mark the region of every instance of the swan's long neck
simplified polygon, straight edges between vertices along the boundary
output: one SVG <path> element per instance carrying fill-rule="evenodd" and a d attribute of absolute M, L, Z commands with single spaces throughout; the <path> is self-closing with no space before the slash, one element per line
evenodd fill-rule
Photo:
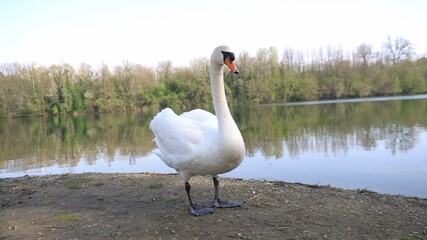
<path fill-rule="evenodd" d="M 218 124 L 218 134 L 215 142 L 217 147 L 213 147 L 219 155 L 218 160 L 223 162 L 224 167 L 230 170 L 238 166 L 243 159 L 245 154 L 244 142 L 240 132 L 232 116 L 228 107 L 225 93 L 223 77 L 223 65 L 219 66 L 211 62 L 211 87 L 214 106 Z"/>
<path fill-rule="evenodd" d="M 211 63 L 211 69 L 210 73 L 211 77 L 211 86 L 213 102 L 216 116 L 217 116 L 219 132 L 229 130 L 230 126 L 228 125 L 235 125 L 234 120 L 233 120 L 229 109 L 227 103 L 224 86 L 223 71 L 223 65 L 219 66 L 217 64 Z"/>

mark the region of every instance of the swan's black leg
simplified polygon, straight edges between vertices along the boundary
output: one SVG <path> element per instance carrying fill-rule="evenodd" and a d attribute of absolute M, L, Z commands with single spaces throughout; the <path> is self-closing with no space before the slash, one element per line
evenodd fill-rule
<path fill-rule="evenodd" d="M 215 189 L 214 206 L 218 208 L 225 208 L 240 207 L 244 205 L 244 201 L 242 200 L 237 200 L 223 201 L 220 199 L 219 190 L 219 182 L 217 178 L 218 177 L 213 177 L 213 180 Z"/>
<path fill-rule="evenodd" d="M 185 190 L 186 190 L 190 206 L 189 207 L 189 213 L 195 216 L 201 216 L 214 213 L 213 212 L 213 208 L 209 207 L 197 206 L 192 200 L 190 193 L 191 186 L 190 186 L 189 182 L 185 182 Z"/>

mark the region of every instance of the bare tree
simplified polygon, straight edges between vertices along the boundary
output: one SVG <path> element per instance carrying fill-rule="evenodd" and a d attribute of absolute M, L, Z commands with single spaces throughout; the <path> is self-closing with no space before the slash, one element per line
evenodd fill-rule
<path fill-rule="evenodd" d="M 201 58 L 196 58 L 191 61 L 190 64 L 190 71 L 195 80 L 205 86 L 208 86 L 210 81 L 210 77 L 209 66 L 210 62 L 207 58 L 203 57 L 199 57 Z"/>
<path fill-rule="evenodd" d="M 251 79 L 252 76 L 253 78 L 254 66 L 254 61 L 255 61 L 254 57 L 250 56 L 250 55 L 248 52 L 244 51 L 242 52 L 241 52 L 236 60 L 238 63 L 239 71 L 240 69 L 239 77 L 243 79 Z"/>
<path fill-rule="evenodd" d="M 156 70 L 157 74 L 157 78 L 160 80 L 167 80 L 170 76 L 172 73 L 172 61 L 170 60 L 166 60 L 168 61 L 163 61 L 159 63 Z"/>
<path fill-rule="evenodd" d="M 294 49 L 290 47 L 286 47 L 284 50 L 282 58 L 282 62 L 287 70 L 293 70 L 295 65 L 296 59 L 295 61 L 296 56 L 295 55 L 295 51 Z"/>
<path fill-rule="evenodd" d="M 384 43 L 383 46 L 389 59 L 391 60 L 392 64 L 396 64 L 404 60 L 408 60 L 411 59 L 414 53 L 413 48 L 413 44 L 408 40 L 401 37 L 393 39 L 392 40 L 390 36 L 387 37 L 387 42 Z"/>
<path fill-rule="evenodd" d="M 367 65 L 369 60 L 370 60 L 372 53 L 372 46 L 365 43 L 361 43 L 356 49 L 356 51 L 354 54 L 356 62 L 359 62 L 363 64 L 363 65 Z"/>

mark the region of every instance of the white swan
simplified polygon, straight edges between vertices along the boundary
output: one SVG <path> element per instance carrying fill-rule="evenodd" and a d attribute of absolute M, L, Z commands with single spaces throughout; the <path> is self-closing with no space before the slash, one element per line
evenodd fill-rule
<path fill-rule="evenodd" d="M 243 201 L 238 200 L 230 201 L 221 201 L 219 194 L 219 185 L 217 177 L 220 174 L 231 171 L 241 163 L 245 154 L 245 148 L 243 139 L 239 130 L 228 108 L 224 88 L 223 73 L 223 69 L 226 64 L 231 71 L 237 74 L 238 70 L 234 63 L 235 57 L 228 47 L 224 46 L 220 46 L 215 48 L 211 56 L 210 68 L 211 88 L 214 107 L 216 116 L 206 111 L 198 109 L 187 112 L 177 116 L 171 109 L 167 108 L 158 113 L 150 123 L 150 127 L 155 136 L 155 141 L 158 147 L 154 151 L 169 167 L 173 168 L 177 171 L 184 181 L 187 194 L 190 206 L 188 211 L 195 216 L 199 216 L 213 213 L 213 208 L 198 206 L 192 201 L 190 194 L 190 186 L 189 181 L 191 177 L 198 175 L 212 175 L 215 189 L 214 207 L 238 207 L 243 205 Z"/>

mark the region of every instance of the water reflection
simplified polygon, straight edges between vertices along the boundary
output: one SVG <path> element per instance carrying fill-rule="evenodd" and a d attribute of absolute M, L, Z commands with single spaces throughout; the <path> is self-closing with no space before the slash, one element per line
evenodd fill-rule
<path fill-rule="evenodd" d="M 148 129 L 149 120 L 152 119 L 152 115 L 132 113 L 118 113 L 114 114 L 108 114 L 85 116 L 67 116 L 43 118 L 20 118 L 3 120 L 0 129 L 1 136 L 0 141 L 0 169 L 8 171 L 21 171 L 29 169 L 46 167 L 56 165 L 73 167 L 83 160 L 89 165 L 95 164 L 101 155 L 110 163 L 114 161 L 117 154 L 130 156 L 128 164 L 134 164 L 137 158 L 151 153 L 154 146 L 152 140 L 153 136 Z"/>
<path fill-rule="evenodd" d="M 427 163 L 419 157 L 410 154 L 415 153 L 422 156 L 427 155 L 426 143 L 427 137 L 427 95 L 420 99 L 397 99 L 386 101 L 343 102 L 323 104 L 293 105 L 276 105 L 241 107 L 233 109 L 233 113 L 245 140 L 247 151 L 247 157 L 244 163 L 232 176 L 292 181 L 290 171 L 300 168 L 300 178 L 293 180 L 310 183 L 335 184 L 317 179 L 310 181 L 310 177 L 320 174 L 320 169 L 327 169 L 321 174 L 328 175 L 331 168 L 336 170 L 330 176 L 345 172 L 349 169 L 357 169 L 360 162 L 370 160 L 366 164 L 368 168 L 376 169 L 379 175 L 383 168 L 374 168 L 375 164 L 382 165 L 395 161 L 397 155 L 401 164 L 408 164 L 420 169 L 419 175 L 427 175 Z M 110 114 L 32 118 L 0 119 L 0 177 L 23 175 L 32 169 L 45 169 L 64 168 L 71 172 L 98 171 L 102 172 L 131 171 L 151 171 L 154 165 L 161 165 L 160 171 L 173 171 L 162 164 L 151 152 L 154 147 L 153 136 L 148 126 L 155 113 L 115 113 Z M 280 169 L 281 173 L 274 175 L 274 170 L 268 168 L 273 164 L 276 170 Z M 303 162 L 308 162 L 317 168 L 302 166 Z M 403 167 L 397 164 L 395 170 L 389 172 L 397 176 L 396 170 Z M 345 163 L 345 169 L 335 169 L 340 165 Z M 414 181 L 425 181 L 424 177 Z M 252 168 L 257 168 L 256 174 Z"/>
<path fill-rule="evenodd" d="M 240 125 L 244 135 L 248 154 L 253 155 L 259 151 L 266 157 L 282 158 L 286 154 L 293 158 L 297 158 L 301 154 L 312 152 L 322 153 L 326 155 L 346 154 L 349 149 L 359 146 L 368 151 L 375 150 L 378 145 L 378 141 L 385 140 L 387 148 L 394 155 L 397 151 L 405 152 L 413 148 L 419 141 L 420 132 L 426 131 L 427 121 L 427 99 L 419 100 L 399 100 L 379 102 L 357 102 L 313 105 L 273 105 L 242 108 L 239 114 Z"/>

